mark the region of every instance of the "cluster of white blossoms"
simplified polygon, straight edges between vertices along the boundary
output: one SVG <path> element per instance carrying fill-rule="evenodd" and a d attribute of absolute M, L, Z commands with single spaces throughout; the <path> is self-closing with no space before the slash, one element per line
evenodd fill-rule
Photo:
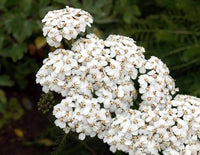
<path fill-rule="evenodd" d="M 117 115 L 112 124 L 107 134 L 103 140 L 111 146 L 110 149 L 113 153 L 117 150 L 121 150 L 128 153 L 132 155 L 148 154 L 157 155 L 161 150 L 164 155 L 195 155 L 200 154 L 200 142 L 198 138 L 200 138 L 200 99 L 193 97 L 185 95 L 177 95 L 174 100 L 170 101 L 169 105 L 163 110 L 156 108 L 153 111 L 151 107 L 147 107 L 140 111 L 131 109 L 126 113 L 122 115 Z"/>
<path fill-rule="evenodd" d="M 175 84 L 174 79 L 170 76 L 169 75 L 169 70 L 167 67 L 161 60 L 154 56 L 152 56 L 145 64 L 145 69 L 148 70 L 145 74 L 139 76 L 139 80 L 138 81 L 140 85 L 139 92 L 139 93 L 143 95 L 141 97 L 142 101 L 140 104 L 140 110 L 147 106 L 151 106 L 153 109 L 157 107 L 159 107 L 161 109 L 165 108 L 170 100 L 172 100 L 172 95 L 174 95 L 178 90 L 178 88 L 175 88 Z"/>
<path fill-rule="evenodd" d="M 166 155 L 180 155 L 178 154 L 193 155 L 200 154 L 200 143 L 198 139 L 200 136 L 200 99 L 185 95 L 177 95 L 173 100 L 173 97 L 179 89 L 175 87 L 175 81 L 169 74 L 169 70 L 165 64 L 159 59 L 153 56 L 147 60 L 144 56 L 145 49 L 136 45 L 134 40 L 128 37 L 117 35 L 111 35 L 105 40 L 100 39 L 93 34 L 89 34 L 84 38 L 80 38 L 73 43 L 71 50 L 58 49 L 53 52 L 49 53 L 49 57 L 43 61 L 43 65 L 38 72 L 36 76 L 36 82 L 41 84 L 44 92 L 54 91 L 62 95 L 63 98 L 60 104 L 54 105 L 53 114 L 56 117 L 55 124 L 67 133 L 71 131 L 78 133 L 80 140 L 84 140 L 86 136 L 92 137 L 97 136 L 110 146 L 110 150 L 113 152 L 120 150 L 133 155 L 149 154 L 156 155 L 160 152 Z M 84 11 L 67 7 L 67 9 L 49 12 L 44 19 L 45 25 L 52 24 L 59 30 L 63 32 L 71 29 L 71 27 L 67 27 L 71 21 L 66 21 L 66 25 L 58 27 L 63 18 L 70 16 L 74 20 L 81 21 L 84 26 L 88 25 L 92 22 L 92 18 Z M 45 29 L 45 35 L 49 35 L 49 31 Z M 54 14 L 59 18 L 50 17 Z M 54 45 L 61 44 L 58 40 Z M 133 108 L 138 106 L 139 101 L 139 109 L 133 109 Z M 77 31 L 85 30 L 85 27 Z M 58 34 L 54 34 L 56 38 Z"/>
<path fill-rule="evenodd" d="M 71 97 L 68 97 L 62 100 L 60 104 L 57 104 L 54 108 L 54 109 L 53 113 L 57 119 L 55 122 L 56 125 L 63 129 L 64 129 L 65 133 L 67 133 L 71 130 L 76 132 L 79 133 L 79 139 L 84 140 L 86 135 L 92 137 L 98 135 L 99 138 L 103 138 L 103 136 L 110 126 L 111 121 L 111 117 L 109 111 L 102 108 L 101 110 L 100 105 L 99 106 L 97 99 L 91 98 L 93 99 L 90 99 L 86 96 L 75 94 Z"/>
<path fill-rule="evenodd" d="M 51 46 L 58 47 L 60 46 L 60 42 L 62 41 L 62 38 L 64 38 L 68 40 L 75 39 L 80 32 L 85 32 L 86 28 L 86 26 L 89 26 L 90 27 L 93 22 L 92 16 L 87 12 L 80 9 L 77 9 L 71 8 L 67 6 L 65 9 L 56 10 L 52 11 L 49 11 L 42 21 L 44 24 L 43 31 L 43 35 L 46 36 L 47 43 Z"/>

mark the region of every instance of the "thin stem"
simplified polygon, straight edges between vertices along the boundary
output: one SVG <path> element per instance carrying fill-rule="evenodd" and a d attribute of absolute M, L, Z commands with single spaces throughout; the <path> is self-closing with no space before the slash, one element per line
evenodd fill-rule
<path fill-rule="evenodd" d="M 92 155 L 97 155 L 94 150 L 90 147 L 83 141 L 81 141 L 81 143 L 87 150 L 88 148 L 88 152 L 89 150 Z"/>
<path fill-rule="evenodd" d="M 85 141 L 81 141 L 75 136 L 73 134 L 73 138 L 74 138 L 79 141 L 80 141 L 82 145 L 87 149 L 88 149 L 89 152 L 93 155 L 97 155 L 95 151 L 90 147 L 89 147 Z M 87 141 L 87 140 L 86 139 L 86 141 Z"/>

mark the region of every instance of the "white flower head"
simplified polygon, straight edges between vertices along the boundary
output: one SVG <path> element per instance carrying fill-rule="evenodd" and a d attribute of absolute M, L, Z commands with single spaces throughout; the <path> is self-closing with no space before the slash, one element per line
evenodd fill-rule
<path fill-rule="evenodd" d="M 89 26 L 90 27 L 93 22 L 92 16 L 87 12 L 83 10 L 79 9 L 72 8 L 67 6 L 65 9 L 56 10 L 52 11 L 49 11 L 46 15 L 42 20 L 42 23 L 44 23 L 43 30 L 43 34 L 46 38 L 47 36 L 47 42 L 50 46 L 59 47 L 62 39 L 64 38 L 68 40 L 75 39 L 80 32 L 85 32 L 86 28 L 86 26 Z"/>

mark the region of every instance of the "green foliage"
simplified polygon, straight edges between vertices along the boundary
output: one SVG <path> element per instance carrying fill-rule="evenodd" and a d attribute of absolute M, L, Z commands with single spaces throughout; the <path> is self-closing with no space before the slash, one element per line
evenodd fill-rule
<path fill-rule="evenodd" d="M 17 84 L 21 89 L 25 88 L 28 82 L 27 77 L 28 75 L 33 73 L 35 74 L 38 69 L 37 63 L 35 58 L 30 56 L 28 52 L 28 44 L 34 43 L 35 37 L 42 35 L 42 25 L 41 20 L 48 11 L 54 9 L 58 9 L 60 5 L 59 4 L 51 6 L 51 0 L 22 0 L 18 1 L 12 0 L 0 0 L 0 14 L 1 12 L 0 21 L 1 19 L 0 26 L 0 61 L 2 66 L 2 70 L 0 73 L 0 86 L 11 86 Z M 28 66 L 23 66 L 26 64 Z M 43 46 L 38 48 L 42 48 Z M 14 77 L 13 75 L 14 72 Z"/>
<path fill-rule="evenodd" d="M 2 59 L 0 60 L 2 64 L 2 68 L 4 69 L 4 73 L 2 70 L 3 73 L 0 72 L 0 76 L 1 78 L 2 74 L 8 78 L 3 77 L 5 78 L 2 79 L 0 78 L 0 86 L 6 86 L 5 84 L 7 83 L 7 86 L 11 85 L 13 85 L 13 80 L 17 86 L 22 89 L 24 89 L 28 83 L 27 76 L 33 73 L 36 73 L 39 67 L 35 59 L 28 57 L 25 56 L 22 61 L 17 61 L 19 62 L 14 63 L 7 59 Z M 9 85 L 8 84 L 9 81 Z"/>
<path fill-rule="evenodd" d="M 0 128 L 4 126 L 6 124 L 10 123 L 11 121 L 15 121 L 20 119 L 23 115 L 24 114 L 24 110 L 23 109 L 19 103 L 20 102 L 16 99 L 18 98 L 10 98 L 9 102 L 7 103 L 6 104 L 6 99 L 4 95 L 4 93 L 3 95 L 1 91 L 0 94 L 2 98 L 3 96 L 3 99 L 1 99 L 0 104 L 0 115 L 3 115 L 0 118 Z"/>
<path fill-rule="evenodd" d="M 8 75 L 0 75 L 0 86 L 9 86 L 9 87 L 13 86 L 14 82 L 12 81 Z"/>
<path fill-rule="evenodd" d="M 1 113 L 5 110 L 6 106 L 7 99 L 3 90 L 0 89 L 0 113 Z"/>
<path fill-rule="evenodd" d="M 61 153 L 63 149 L 66 145 L 67 141 L 67 135 L 65 134 L 63 134 L 61 138 L 60 136 L 57 140 L 56 144 L 57 144 L 56 148 L 52 153 L 52 155 L 57 155 Z"/>

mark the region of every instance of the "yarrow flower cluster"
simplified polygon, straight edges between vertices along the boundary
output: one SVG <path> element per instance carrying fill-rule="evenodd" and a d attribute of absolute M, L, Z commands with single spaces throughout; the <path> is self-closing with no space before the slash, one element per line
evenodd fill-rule
<path fill-rule="evenodd" d="M 53 114 L 54 114 L 57 119 L 55 122 L 56 125 L 63 129 L 67 133 L 71 130 L 81 134 L 79 134 L 79 139 L 84 140 L 86 135 L 92 137 L 96 136 L 97 133 L 99 137 L 102 137 L 105 131 L 107 131 L 110 125 L 111 121 L 111 117 L 108 110 L 102 109 L 104 108 L 101 109 L 99 104 L 98 103 L 97 99 L 90 99 L 85 96 L 77 94 L 62 100 L 60 104 L 57 104 L 54 108 Z"/>
<path fill-rule="evenodd" d="M 71 131 L 79 133 L 79 139 L 84 140 L 86 136 L 92 137 L 97 136 L 110 146 L 111 151 L 121 150 L 127 153 L 135 155 L 146 154 L 159 154 L 160 151 L 167 155 L 190 154 L 196 154 L 200 153 L 200 143 L 198 139 L 200 136 L 200 99 L 185 95 L 177 95 L 173 100 L 173 97 L 178 90 L 175 86 L 174 80 L 169 74 L 169 70 L 165 64 L 159 59 L 153 56 L 147 60 L 144 55 L 145 49 L 136 45 L 134 40 L 128 37 L 117 35 L 111 35 L 104 41 L 93 34 L 89 34 L 84 38 L 80 38 L 73 43 L 71 50 L 58 49 L 53 52 L 49 53 L 49 57 L 43 61 L 43 65 L 38 72 L 36 76 L 36 82 L 42 85 L 44 92 L 54 91 L 62 95 L 63 99 L 60 103 L 54 106 L 53 113 L 56 119 L 55 124 L 61 128 L 67 133 Z M 48 35 L 47 41 L 52 45 L 58 47 L 60 44 L 59 38 L 51 44 L 48 39 L 51 35 L 50 31 L 56 29 L 61 32 L 65 32 L 71 29 L 70 24 L 74 21 L 78 22 L 80 29 L 74 28 L 77 33 L 85 29 L 86 25 L 92 24 L 92 17 L 86 12 L 79 9 L 75 9 L 67 7 L 67 9 L 53 11 L 48 13 L 43 20 L 45 22 L 44 29 L 44 35 Z M 53 37 L 60 37 L 58 33 L 53 33 Z M 132 109 L 139 103 L 139 109 Z M 69 34 L 69 39 L 73 38 L 73 35 Z M 51 25 L 51 30 L 48 30 L 48 25 Z M 64 19 L 71 17 L 69 21 Z M 63 37 L 67 39 L 65 34 Z"/>
<path fill-rule="evenodd" d="M 45 24 L 43 28 L 43 35 L 46 36 L 47 43 L 51 46 L 58 47 L 60 46 L 60 41 L 61 43 L 62 38 L 64 38 L 68 40 L 75 39 L 80 32 L 85 32 L 86 28 L 86 26 L 89 26 L 90 27 L 93 22 L 92 16 L 87 12 L 80 9 L 69 8 L 68 6 L 64 9 L 57 10 L 51 11 L 50 10 L 41 22 Z"/>
<path fill-rule="evenodd" d="M 145 108 L 141 111 L 131 109 L 127 112 L 122 115 L 117 115 L 112 124 L 107 134 L 103 140 L 111 146 L 110 148 L 114 153 L 117 149 L 134 155 L 145 154 L 159 154 L 159 151 L 163 150 L 163 154 L 170 155 L 176 155 L 183 154 L 187 155 L 192 154 L 196 155 L 200 153 L 200 143 L 198 139 L 200 136 L 200 99 L 193 97 L 185 95 L 177 95 L 174 100 L 170 101 L 169 105 L 163 111 L 156 107 L 153 111 L 149 106 Z"/>

